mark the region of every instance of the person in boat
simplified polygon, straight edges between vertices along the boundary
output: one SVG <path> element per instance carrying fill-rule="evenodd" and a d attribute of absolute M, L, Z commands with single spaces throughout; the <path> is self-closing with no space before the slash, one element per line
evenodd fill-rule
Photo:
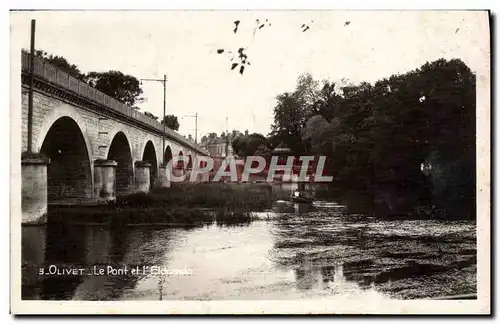
<path fill-rule="evenodd" d="M 292 194 L 291 196 L 292 200 L 294 199 L 297 201 L 301 201 L 305 202 L 312 201 L 313 199 L 313 198 L 309 196 L 304 192 L 300 191 L 298 187 Z"/>

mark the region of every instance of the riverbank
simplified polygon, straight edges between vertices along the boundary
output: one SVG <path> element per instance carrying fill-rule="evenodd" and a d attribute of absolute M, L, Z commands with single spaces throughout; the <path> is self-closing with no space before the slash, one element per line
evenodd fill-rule
<path fill-rule="evenodd" d="M 114 201 L 106 203 L 94 204 L 53 205 L 49 207 L 48 218 L 50 222 L 62 222 L 108 224 L 116 226 L 135 225 L 172 225 L 176 224 L 191 225 L 200 225 L 214 222 L 223 223 L 249 223 L 252 219 L 250 212 L 261 211 L 270 208 L 272 201 L 272 193 L 268 184 L 238 184 L 209 183 L 205 184 L 188 184 L 176 185 L 170 188 L 157 188 L 148 193 L 136 193 L 119 197 Z"/>

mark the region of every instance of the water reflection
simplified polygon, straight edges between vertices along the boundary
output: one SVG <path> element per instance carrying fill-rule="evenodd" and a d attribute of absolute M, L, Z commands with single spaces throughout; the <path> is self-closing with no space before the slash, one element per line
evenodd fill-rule
<path fill-rule="evenodd" d="M 297 288 L 302 290 L 313 289 L 318 289 L 322 290 L 327 289 L 332 289 L 336 285 L 340 285 L 345 282 L 345 278 L 343 272 L 343 264 L 338 264 L 322 266 L 315 266 L 311 263 L 306 266 L 303 265 L 302 267 L 295 270 L 295 274 L 297 286 Z"/>
<path fill-rule="evenodd" d="M 156 230 L 149 228 L 141 228 L 133 230 L 123 228 L 119 230 L 101 226 L 86 226 L 61 223 L 50 223 L 45 226 L 28 226 L 22 228 L 23 262 L 22 275 L 23 281 L 22 288 L 22 299 L 44 299 L 65 300 L 69 299 L 86 300 L 119 300 L 124 292 L 134 288 L 137 282 L 144 275 L 131 273 L 130 269 L 137 266 L 157 265 L 168 251 L 170 246 L 169 229 Z M 110 269 L 129 269 L 127 273 L 114 274 Z M 103 269 L 103 274 L 96 275 L 95 269 Z M 63 272 L 72 270 L 70 274 Z M 41 274 L 42 269 L 46 274 Z"/>
<path fill-rule="evenodd" d="M 475 289 L 475 224 L 465 222 L 407 221 L 384 221 L 361 215 L 349 215 L 336 204 L 317 204 L 296 212 L 292 204 L 277 203 L 272 211 L 258 214 L 260 220 L 241 224 L 213 224 L 198 228 L 136 227 L 115 228 L 102 226 L 80 226 L 64 223 L 50 223 L 46 226 L 23 227 L 22 238 L 22 295 L 23 299 L 124 300 L 150 300 L 271 299 L 330 298 L 338 296 L 364 296 L 386 298 L 387 294 L 397 298 L 438 295 L 455 287 L 468 290 Z M 189 269 L 190 275 L 161 274 L 148 272 L 97 275 L 90 272 L 94 266 L 101 267 L 110 266 L 117 269 L 154 266 L 166 269 Z M 39 269 L 47 269 L 51 264 L 62 268 L 86 268 L 85 273 L 67 275 L 39 275 Z"/>
<path fill-rule="evenodd" d="M 22 238 L 22 286 L 21 295 L 23 299 L 39 299 L 42 293 L 41 290 L 41 279 L 39 275 L 39 269 L 43 264 L 45 260 L 46 226 L 29 226 L 23 227 Z"/>
<path fill-rule="evenodd" d="M 301 203 L 293 203 L 289 201 L 283 200 L 279 200 L 273 204 L 272 211 L 276 213 L 297 213 L 297 214 L 310 212 L 314 211 L 315 207 L 311 204 Z"/>
<path fill-rule="evenodd" d="M 305 213 L 310 212 L 314 210 L 314 208 L 311 204 L 299 203 L 294 203 L 294 212 L 297 213 Z"/>
<path fill-rule="evenodd" d="M 87 238 L 85 248 L 85 264 L 88 270 L 87 274 L 72 296 L 73 300 L 118 300 L 126 289 L 133 289 L 139 277 L 130 272 L 132 265 L 128 263 L 125 257 L 128 255 L 131 241 L 128 232 L 124 230 L 112 230 L 104 227 L 88 226 L 84 231 Z M 97 274 L 94 270 L 104 270 L 104 274 Z M 116 275 L 117 272 L 124 269 L 129 270 Z"/>

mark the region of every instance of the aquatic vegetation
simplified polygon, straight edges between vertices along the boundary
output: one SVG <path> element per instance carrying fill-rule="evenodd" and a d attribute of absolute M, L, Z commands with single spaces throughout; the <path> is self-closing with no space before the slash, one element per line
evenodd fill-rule
<path fill-rule="evenodd" d="M 169 188 L 161 188 L 153 189 L 150 195 L 151 198 L 162 203 L 177 206 L 187 206 L 211 208 L 245 209 L 249 211 L 257 211 L 269 208 L 273 198 L 271 190 L 268 184 L 238 183 L 208 183 L 196 184 L 184 183 L 182 184 L 177 184 Z"/>
<path fill-rule="evenodd" d="M 195 185 L 187 184 L 177 185 L 171 188 L 156 189 L 149 193 L 138 193 L 117 197 L 115 201 L 111 201 L 106 204 L 54 206 L 49 207 L 49 215 L 52 222 L 66 221 L 85 223 L 111 224 L 117 226 L 140 224 L 177 224 L 181 225 L 210 223 L 215 220 L 219 223 L 233 224 L 250 222 L 253 218 L 249 212 L 266 210 L 271 203 L 270 191 L 268 185 L 252 184 L 227 184 L 216 183 L 212 184 Z"/>

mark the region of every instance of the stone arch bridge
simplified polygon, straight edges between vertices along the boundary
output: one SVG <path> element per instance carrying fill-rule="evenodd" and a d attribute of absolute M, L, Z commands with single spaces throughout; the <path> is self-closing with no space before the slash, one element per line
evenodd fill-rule
<path fill-rule="evenodd" d="M 23 52 L 21 69 L 22 83 L 22 200 L 23 222 L 35 221 L 47 212 L 47 203 L 74 199 L 83 200 L 112 200 L 117 195 L 122 195 L 140 191 L 147 192 L 153 187 L 170 187 L 169 172 L 185 172 L 186 166 L 191 166 L 194 158 L 198 155 L 208 155 L 207 151 L 160 123 L 104 94 L 38 58 L 34 60 L 32 121 L 30 126 L 29 119 L 30 56 Z M 189 163 L 175 162 L 177 156 L 184 156 Z M 31 151 L 28 152 L 29 128 L 31 126 Z M 174 170 L 168 169 L 167 164 L 173 159 L 171 166 Z"/>

